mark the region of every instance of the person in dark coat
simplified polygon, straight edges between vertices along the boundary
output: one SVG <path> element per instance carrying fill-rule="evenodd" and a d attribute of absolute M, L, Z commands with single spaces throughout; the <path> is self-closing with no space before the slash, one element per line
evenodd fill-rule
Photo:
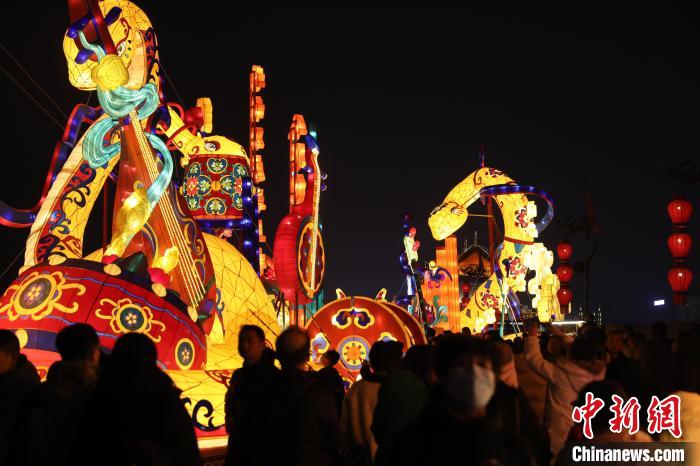
<path fill-rule="evenodd" d="M 480 339 L 459 335 L 442 338 L 436 349 L 435 366 L 438 382 L 431 390 L 428 401 L 418 420 L 407 427 L 396 437 L 385 464 L 406 466 L 454 464 L 456 460 L 475 465 L 530 466 L 534 463 L 527 444 L 520 436 L 503 430 L 499 417 L 488 415 L 487 406 L 495 391 L 497 377 L 494 371 L 494 358 L 491 343 Z"/>
<path fill-rule="evenodd" d="M 661 321 L 657 321 L 652 324 L 652 338 L 649 339 L 644 347 L 642 359 L 643 367 L 653 386 L 656 394 L 660 397 L 664 397 L 673 390 L 673 376 L 675 372 L 676 361 L 673 352 L 673 339 L 667 337 L 667 327 L 665 322 Z"/>
<path fill-rule="evenodd" d="M 27 394 L 39 384 L 40 380 L 36 369 L 26 356 L 20 353 L 20 343 L 14 332 L 7 330 L 0 330 L 0 464 L 4 463 L 8 450 L 13 426 L 17 418 L 21 414 L 19 408 Z"/>
<path fill-rule="evenodd" d="M 256 410 L 251 406 L 250 399 L 258 392 L 267 388 L 270 383 L 274 380 L 279 371 L 274 365 L 274 351 L 266 347 L 264 331 L 260 327 L 253 325 L 243 325 L 239 331 L 238 352 L 244 360 L 243 366 L 233 372 L 225 400 L 226 426 L 229 437 L 226 462 L 227 466 L 247 464 L 246 459 L 257 452 L 250 451 L 251 443 L 244 441 L 244 434 L 240 427 L 246 423 L 245 416 L 257 416 Z"/>
<path fill-rule="evenodd" d="M 623 336 L 621 332 L 615 331 L 611 331 L 607 333 L 606 344 L 606 348 L 608 355 L 608 361 L 605 380 L 612 381 L 620 385 L 630 397 L 633 396 L 637 398 L 643 407 L 649 406 L 654 391 L 650 381 L 640 363 L 636 360 L 625 355 L 623 351 Z M 640 420 L 641 428 L 646 428 L 647 422 L 647 416 L 640 416 Z"/>
<path fill-rule="evenodd" d="M 84 465 L 124 466 L 128 465 L 151 466 L 196 466 L 202 464 L 191 418 L 180 397 L 181 391 L 174 386 L 173 382 L 157 365 L 157 348 L 148 336 L 138 333 L 128 333 L 116 341 L 109 364 L 101 374 L 94 394 L 86 409 L 87 415 L 82 421 L 81 440 L 73 450 L 73 464 Z"/>
<path fill-rule="evenodd" d="M 339 417 L 342 410 L 343 400 L 345 396 L 345 387 L 342 378 L 334 366 L 340 361 L 340 355 L 336 350 L 330 349 L 323 354 L 320 359 L 323 366 L 324 367 L 317 372 L 321 384 L 333 393 L 337 404 Z"/>
<path fill-rule="evenodd" d="M 82 418 L 87 401 L 95 389 L 97 380 L 97 370 L 100 358 L 99 339 L 94 329 L 89 325 L 81 323 L 66 327 L 59 332 L 56 339 L 56 348 L 62 359 L 52 365 L 48 371 L 47 380 L 36 388 L 26 397 L 22 408 L 23 416 L 18 419 L 13 430 L 13 437 L 8 464 L 15 466 L 44 465 L 67 465 L 70 449 L 75 442 L 78 428 L 78 421 Z M 34 448 L 39 444 L 43 448 Z"/>
<path fill-rule="evenodd" d="M 373 363 L 381 366 L 386 375 L 378 392 L 378 398 L 372 422 L 371 428 L 377 447 L 374 462 L 378 465 L 386 464 L 386 456 L 388 451 L 392 446 L 397 436 L 404 428 L 417 420 L 425 405 L 428 398 L 429 389 L 435 379 L 432 361 L 434 352 L 432 347 L 425 345 L 417 345 L 410 348 L 402 362 L 402 343 L 394 341 L 389 341 L 384 343 L 386 347 L 381 354 L 381 360 Z"/>
<path fill-rule="evenodd" d="M 253 466 L 261 465 L 268 466 L 328 466 L 337 464 L 339 450 L 341 445 L 336 404 L 333 394 L 320 383 L 315 373 L 308 371 L 308 363 L 310 352 L 310 340 L 306 331 L 293 325 L 280 334 L 276 342 L 276 353 L 282 368 L 273 381 L 266 389 L 259 390 L 250 401 L 255 416 L 246 417 L 241 427 L 244 436 L 243 440 L 251 445 L 250 451 L 256 453 L 241 464 Z"/>

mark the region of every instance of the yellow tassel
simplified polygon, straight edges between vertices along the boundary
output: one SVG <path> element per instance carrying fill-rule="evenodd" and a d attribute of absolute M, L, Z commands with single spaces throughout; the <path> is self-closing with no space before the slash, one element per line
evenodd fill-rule
<path fill-rule="evenodd" d="M 172 246 L 165 251 L 163 255 L 155 259 L 152 265 L 155 268 L 159 268 L 168 273 L 174 269 L 177 265 L 179 261 L 179 250 L 177 246 Z"/>

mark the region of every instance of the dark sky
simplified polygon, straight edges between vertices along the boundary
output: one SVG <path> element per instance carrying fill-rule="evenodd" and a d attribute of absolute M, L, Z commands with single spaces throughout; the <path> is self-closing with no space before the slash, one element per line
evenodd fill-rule
<path fill-rule="evenodd" d="M 214 132 L 234 138 L 247 147 L 247 90 L 250 65 L 263 65 L 267 74 L 265 133 L 266 199 L 265 229 L 271 244 L 276 224 L 287 211 L 287 130 L 293 113 L 302 113 L 318 131 L 322 169 L 328 173 L 328 189 L 320 200 L 328 254 L 327 293 L 339 286 L 349 293 L 371 296 L 383 286 L 396 293 L 402 280 L 397 258 L 401 245 L 401 213 L 413 212 L 423 258 L 428 259 L 434 248 L 427 225 L 427 215 L 454 185 L 476 168 L 479 143 L 487 144 L 487 165 L 502 169 L 518 182 L 543 188 L 555 198 L 558 215 L 583 214 L 585 180 L 589 183 L 600 226 L 599 249 L 592 266 L 592 304 L 601 304 L 609 321 L 651 320 L 650 300 L 671 297 L 665 274 L 672 263 L 664 241 L 672 229 L 664 208 L 676 191 L 662 164 L 691 159 L 700 162 L 697 134 L 700 104 L 697 11 L 671 10 L 582 11 L 572 14 L 488 15 L 468 10 L 357 10 L 297 9 L 221 10 L 221 2 L 200 1 L 181 9 L 157 1 L 138 2 L 152 20 L 159 38 L 161 61 L 173 83 L 165 89 L 169 100 L 178 101 L 172 84 L 189 106 L 200 96 L 210 96 L 214 104 Z M 3 74 L 5 129 L 2 199 L 22 208 L 35 203 L 60 129 Z M 4 22 L 2 42 L 65 112 L 88 96 L 69 87 L 60 41 L 68 23 L 65 2 L 41 3 L 42 13 L 29 19 L 19 3 L 7 12 L 19 19 Z M 27 232 L 3 229 L 0 264 L 9 264 L 22 247 Z M 55 115 L 59 114 L 1 50 L 0 62 Z M 460 243 L 477 229 L 486 240 L 484 219 L 472 218 L 459 233 Z M 699 294 L 700 272 L 697 244 L 689 258 L 697 276 L 690 292 Z M 584 258 L 589 248 L 581 236 L 573 237 L 575 262 Z M 552 248 L 563 234 L 554 223 L 541 237 Z M 583 301 L 582 275 L 574 275 L 574 305 Z M 700 185 L 686 193 L 700 211 Z M 698 211 L 689 227 L 700 245 Z M 4 286 L 15 273 L 15 266 L 1 281 Z"/>

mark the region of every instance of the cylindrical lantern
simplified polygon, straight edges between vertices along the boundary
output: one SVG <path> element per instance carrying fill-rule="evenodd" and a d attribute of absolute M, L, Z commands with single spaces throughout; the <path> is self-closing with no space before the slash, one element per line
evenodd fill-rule
<path fill-rule="evenodd" d="M 561 261 L 568 261 L 572 255 L 573 249 L 572 245 L 570 243 L 562 241 L 557 246 L 557 254 Z"/>
<path fill-rule="evenodd" d="M 692 238 L 689 234 L 685 233 L 674 233 L 668 237 L 667 244 L 669 249 L 674 259 L 684 259 L 688 256 L 692 246 Z"/>
<path fill-rule="evenodd" d="M 693 205 L 688 201 L 679 197 L 670 202 L 667 207 L 667 210 L 670 217 L 675 226 L 684 226 L 688 223 L 693 211 Z"/>

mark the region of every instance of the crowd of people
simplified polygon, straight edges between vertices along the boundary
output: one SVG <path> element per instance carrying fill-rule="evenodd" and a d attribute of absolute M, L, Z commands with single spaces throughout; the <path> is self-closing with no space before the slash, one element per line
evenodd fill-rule
<path fill-rule="evenodd" d="M 607 331 L 588 322 L 576 336 L 565 336 L 554 326 L 541 327 L 536 321 L 526 326 L 524 337 L 505 342 L 494 332 L 431 335 L 430 344 L 404 348 L 396 341 L 375 341 L 361 370 L 361 379 L 348 387 L 335 368 L 341 356 L 333 349 L 321 356 L 322 369 L 315 371 L 309 367 L 310 339 L 305 330 L 292 326 L 278 336 L 273 349 L 267 346 L 263 330 L 251 324 L 240 328 L 238 350 L 245 363 L 231 375 L 225 406 L 228 441 L 226 465 L 336 465 L 340 466 L 448 464 L 455 458 L 469 458 L 469 464 L 543 465 L 556 464 L 566 452 L 566 443 L 627 442 L 671 440 L 665 433 L 649 435 L 646 431 L 646 416 L 639 416 L 642 427 L 637 433 L 610 431 L 611 411 L 602 409 L 591 425 L 595 437 L 588 439 L 572 419 L 572 407 L 584 405 L 587 391 L 611 405 L 614 396 L 637 398 L 643 407 L 655 396 L 661 398 L 675 392 L 681 399 L 682 441 L 699 440 L 700 424 L 692 414 L 700 408 L 700 326 L 694 324 L 675 339 L 668 338 L 664 322 L 652 324 L 650 339 L 630 329 Z M 21 352 L 15 333 L 0 329 L 0 463 L 12 466 L 48 464 L 161 465 L 196 465 L 201 463 L 192 421 L 172 380 L 158 367 L 156 347 L 147 336 L 133 332 L 120 337 L 109 356 L 101 353 L 96 330 L 84 323 L 65 327 L 56 337 L 56 349 L 62 359 L 51 366 L 44 382 L 40 382 L 36 369 Z"/>

